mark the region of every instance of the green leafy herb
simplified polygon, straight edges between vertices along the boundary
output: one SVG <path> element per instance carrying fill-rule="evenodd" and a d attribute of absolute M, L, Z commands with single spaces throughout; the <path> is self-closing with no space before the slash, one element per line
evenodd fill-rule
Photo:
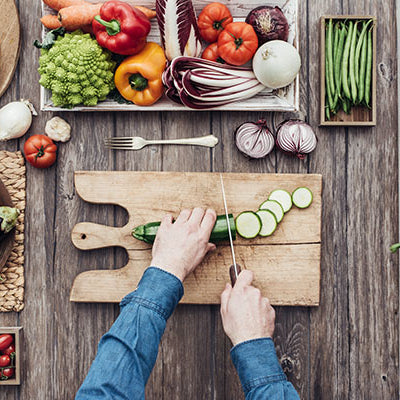
<path fill-rule="evenodd" d="M 59 28 L 49 31 L 46 35 L 42 43 L 39 42 L 39 40 L 35 40 L 33 44 L 34 44 L 34 46 L 40 49 L 44 49 L 47 50 L 51 48 L 56 40 L 59 36 L 64 36 L 65 32 L 65 28 L 63 27 L 59 27 Z"/>

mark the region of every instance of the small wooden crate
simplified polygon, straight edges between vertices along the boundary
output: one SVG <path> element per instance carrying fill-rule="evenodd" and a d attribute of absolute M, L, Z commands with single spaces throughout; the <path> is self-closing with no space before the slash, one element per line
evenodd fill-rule
<path fill-rule="evenodd" d="M 15 375 L 13 378 L 6 380 L 0 380 L 0 385 L 20 385 L 21 366 L 20 362 L 21 358 L 20 356 L 21 350 L 21 345 L 20 345 L 22 333 L 21 334 L 22 327 L 0 327 L 0 334 L 9 334 L 14 335 L 15 341 Z"/>
<path fill-rule="evenodd" d="M 320 32 L 321 36 L 320 61 L 320 125 L 325 126 L 376 126 L 376 18 L 372 16 L 344 15 L 329 15 L 327 16 L 322 16 L 320 20 Z M 330 120 L 326 119 L 325 110 L 325 29 L 326 21 L 332 18 L 334 23 L 339 20 L 373 20 L 372 41 L 373 49 L 372 72 L 372 83 L 371 88 L 372 92 L 371 101 L 372 99 L 371 109 L 364 106 L 353 107 L 350 114 L 346 114 L 342 109 L 336 115 L 332 116 Z"/>

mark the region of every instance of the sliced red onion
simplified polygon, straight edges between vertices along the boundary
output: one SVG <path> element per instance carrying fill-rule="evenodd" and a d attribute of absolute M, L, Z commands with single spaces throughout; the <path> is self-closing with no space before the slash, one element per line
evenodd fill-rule
<path fill-rule="evenodd" d="M 268 128 L 265 120 L 261 120 L 256 123 L 250 122 L 245 122 L 236 129 L 236 146 L 241 152 L 252 158 L 262 158 L 268 155 L 274 147 L 274 137 Z"/>
<path fill-rule="evenodd" d="M 298 158 L 303 159 L 316 148 L 317 142 L 317 138 L 311 126 L 300 120 L 288 120 L 278 127 L 276 144 L 282 151 L 296 155 Z"/>

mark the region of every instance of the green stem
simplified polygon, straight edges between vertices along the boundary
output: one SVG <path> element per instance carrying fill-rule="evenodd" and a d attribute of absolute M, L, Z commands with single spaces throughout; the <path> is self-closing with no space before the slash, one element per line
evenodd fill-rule
<path fill-rule="evenodd" d="M 112 36 L 116 35 L 121 32 L 120 24 L 119 21 L 118 21 L 114 19 L 109 21 L 110 22 L 105 21 L 98 15 L 97 14 L 94 18 L 95 20 L 101 24 L 106 27 L 106 30 L 109 35 Z"/>
<path fill-rule="evenodd" d="M 238 50 L 243 43 L 243 39 L 242 38 L 238 38 L 233 34 L 229 32 L 228 33 L 235 39 L 234 42 L 236 46 L 236 50 Z"/>
<path fill-rule="evenodd" d="M 134 73 L 136 74 L 132 74 L 129 79 L 129 82 L 132 88 L 138 91 L 142 91 L 146 89 L 148 86 L 148 80 L 145 78 L 139 73 Z"/>

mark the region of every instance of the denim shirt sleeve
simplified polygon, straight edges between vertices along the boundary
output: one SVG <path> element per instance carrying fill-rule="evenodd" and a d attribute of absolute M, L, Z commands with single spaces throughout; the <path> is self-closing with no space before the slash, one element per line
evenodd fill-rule
<path fill-rule="evenodd" d="M 120 304 L 121 311 L 119 316 L 109 331 L 104 335 L 100 341 L 97 354 L 87 376 L 77 394 L 75 400 L 116 400 L 145 399 L 145 386 L 156 361 L 159 343 L 164 332 L 167 320 L 174 310 L 183 295 L 183 286 L 180 280 L 172 274 L 155 267 L 149 267 L 145 272 L 136 290 L 125 297 Z"/>
<path fill-rule="evenodd" d="M 231 349 L 231 357 L 237 371 L 247 400 L 298 400 L 300 399 L 296 391 L 290 382 L 288 382 L 278 360 L 272 338 L 262 338 L 246 341 L 238 344 Z"/>

